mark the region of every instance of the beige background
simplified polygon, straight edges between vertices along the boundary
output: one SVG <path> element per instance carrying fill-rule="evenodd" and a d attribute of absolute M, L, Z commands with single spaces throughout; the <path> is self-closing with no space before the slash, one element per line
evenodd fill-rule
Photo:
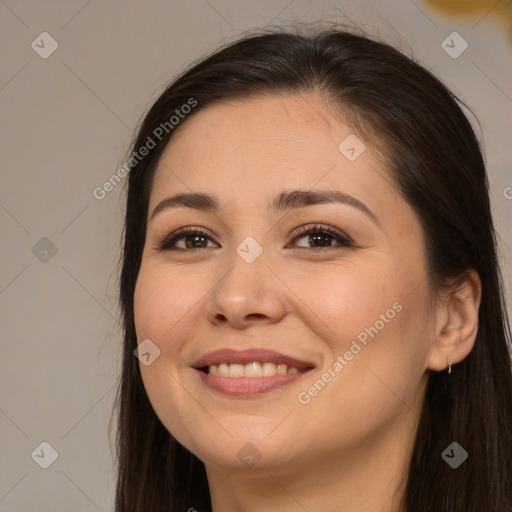
<path fill-rule="evenodd" d="M 481 123 L 492 191 L 493 209 L 499 232 L 507 288 L 512 290 L 511 244 L 512 188 L 510 137 L 512 130 L 512 41 L 497 13 L 509 1 L 493 2 L 468 17 L 448 17 L 419 0 L 329 1 L 283 0 L 238 1 L 218 0 L 101 2 L 97 1 L 22 1 L 0 0 L 0 107 L 2 113 L 0 139 L 1 184 L 0 193 L 1 258 L 0 273 L 0 511 L 19 512 L 111 511 L 114 487 L 111 451 L 107 432 L 119 364 L 121 342 L 116 301 L 116 269 L 122 225 L 121 184 L 100 201 L 93 197 L 92 190 L 105 182 L 123 162 L 136 124 L 166 83 L 188 63 L 210 49 L 250 28 L 297 19 L 305 21 L 324 17 L 372 25 L 371 30 L 433 70 L 473 109 Z M 467 50 L 455 60 L 440 45 L 455 30 L 470 44 Z M 37 38 L 45 30 L 58 42 L 58 49 L 45 60 L 30 46 L 33 40 L 48 51 L 50 39 Z M 46 440 L 59 454 L 48 470 L 36 464 L 52 456 L 48 448 L 38 446 Z"/>

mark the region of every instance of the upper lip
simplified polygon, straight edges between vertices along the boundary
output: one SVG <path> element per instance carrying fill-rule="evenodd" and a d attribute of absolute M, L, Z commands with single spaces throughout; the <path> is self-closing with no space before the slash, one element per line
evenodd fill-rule
<path fill-rule="evenodd" d="M 215 364 L 225 363 L 230 364 L 246 364 L 254 362 L 271 362 L 275 364 L 285 364 L 296 367 L 300 370 L 304 369 L 315 368 L 314 364 L 271 350 L 262 348 L 257 348 L 242 350 L 236 350 L 225 348 L 205 354 L 192 365 L 195 368 L 201 368 Z"/>

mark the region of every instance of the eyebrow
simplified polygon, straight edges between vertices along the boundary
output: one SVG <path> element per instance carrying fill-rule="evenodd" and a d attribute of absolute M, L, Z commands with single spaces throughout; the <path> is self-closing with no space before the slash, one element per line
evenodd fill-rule
<path fill-rule="evenodd" d="M 360 210 L 372 219 L 375 223 L 380 224 L 375 214 L 362 202 L 349 194 L 338 191 L 328 190 L 324 191 L 316 190 L 291 190 L 280 193 L 269 205 L 269 210 L 278 213 L 289 210 L 301 208 L 313 205 L 339 203 L 351 206 Z M 221 204 L 219 200 L 216 196 L 204 193 L 181 193 L 162 200 L 154 209 L 149 220 L 152 220 L 158 213 L 172 208 L 185 207 L 202 211 L 213 212 L 217 212 L 221 210 Z"/>

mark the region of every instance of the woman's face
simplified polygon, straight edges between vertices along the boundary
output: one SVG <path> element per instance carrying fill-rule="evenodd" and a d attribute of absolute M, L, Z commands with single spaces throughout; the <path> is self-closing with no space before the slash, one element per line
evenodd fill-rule
<path fill-rule="evenodd" d="M 159 161 L 150 198 L 147 235 L 135 292 L 135 321 L 138 343 L 144 342 L 140 366 L 147 393 L 158 417 L 173 436 L 211 468 L 242 471 L 257 464 L 258 468 L 292 468 L 298 472 L 332 456 L 346 456 L 385 445 L 390 452 L 415 430 L 423 396 L 432 334 L 424 242 L 418 219 L 394 187 L 385 165 L 378 159 L 370 142 L 355 134 L 317 95 L 280 96 L 209 106 L 180 125 Z M 161 203 L 174 195 L 200 193 L 215 197 L 218 209 L 201 208 L 208 203 Z M 159 251 L 158 243 L 184 227 L 203 233 L 182 234 Z M 338 194 L 340 200 L 313 201 L 316 194 Z M 226 349 L 236 351 L 201 361 L 209 353 Z M 298 374 L 291 363 L 285 368 L 286 357 L 301 361 Z M 195 367 L 215 362 L 210 376 Z M 237 351 L 259 350 L 241 360 Z M 299 228 L 316 228 L 318 233 L 301 232 Z"/>

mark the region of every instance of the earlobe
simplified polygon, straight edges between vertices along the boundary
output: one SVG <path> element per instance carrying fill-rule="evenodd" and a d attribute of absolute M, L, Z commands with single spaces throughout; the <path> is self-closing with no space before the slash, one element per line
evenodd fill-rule
<path fill-rule="evenodd" d="M 427 368 L 434 371 L 442 371 L 446 369 L 451 373 L 452 366 L 462 361 L 471 351 L 474 345 L 478 329 L 478 316 L 481 297 L 481 281 L 477 272 L 471 269 L 465 272 L 463 280 L 456 289 L 438 298 L 435 330 L 430 349 L 427 362 Z"/>

